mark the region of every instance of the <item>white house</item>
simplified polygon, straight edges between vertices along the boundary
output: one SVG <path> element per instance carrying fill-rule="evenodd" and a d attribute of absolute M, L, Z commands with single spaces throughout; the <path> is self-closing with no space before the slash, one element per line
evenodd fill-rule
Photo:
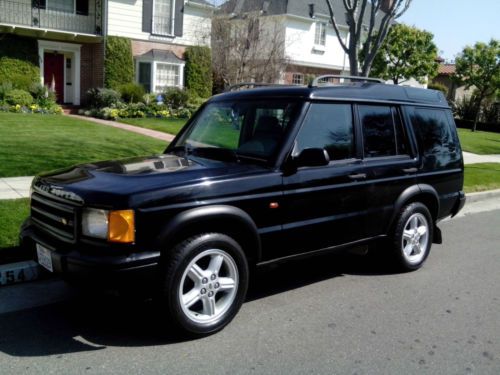
<path fill-rule="evenodd" d="M 136 81 L 144 86 L 147 91 L 157 92 L 171 86 L 184 87 L 184 64 L 183 55 L 187 46 L 198 45 L 210 45 L 211 17 L 213 7 L 204 0 L 107 0 L 107 22 L 106 29 L 107 35 L 126 37 L 132 40 L 132 50 L 136 67 Z"/>

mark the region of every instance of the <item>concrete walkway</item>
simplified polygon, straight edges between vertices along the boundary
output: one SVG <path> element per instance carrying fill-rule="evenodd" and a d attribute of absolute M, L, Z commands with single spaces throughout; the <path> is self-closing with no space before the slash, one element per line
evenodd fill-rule
<path fill-rule="evenodd" d="M 168 142 L 170 142 L 176 137 L 173 135 L 158 131 L 135 126 L 113 121 L 106 120 L 83 116 L 77 115 L 67 115 L 67 116 L 78 119 L 93 122 L 99 124 L 113 127 L 129 131 L 147 136 Z"/>
<path fill-rule="evenodd" d="M 489 163 L 500 163 L 500 154 L 492 155 L 480 155 L 467 152 L 463 152 L 464 159 L 464 163 L 467 164 Z"/>
<path fill-rule="evenodd" d="M 0 199 L 14 199 L 25 198 L 29 197 L 29 191 L 31 183 L 33 176 L 27 177 L 20 177 L 0 178 Z"/>

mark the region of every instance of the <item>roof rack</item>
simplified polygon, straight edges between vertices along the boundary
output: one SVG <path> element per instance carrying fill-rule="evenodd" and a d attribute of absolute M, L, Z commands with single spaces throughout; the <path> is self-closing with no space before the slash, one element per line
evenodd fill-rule
<path fill-rule="evenodd" d="M 240 83 L 234 84 L 228 87 L 225 91 L 226 92 L 234 91 L 240 88 L 252 88 L 270 86 L 291 86 L 289 85 L 271 83 L 251 82 L 244 82 Z"/>
<path fill-rule="evenodd" d="M 348 79 L 352 81 L 377 82 L 375 83 L 385 83 L 385 81 L 381 79 L 377 78 L 366 77 L 356 76 L 334 75 L 323 75 L 315 78 L 311 84 L 310 83 L 309 87 L 318 87 L 320 83 L 320 81 L 326 80 L 331 78 L 344 79 Z"/>

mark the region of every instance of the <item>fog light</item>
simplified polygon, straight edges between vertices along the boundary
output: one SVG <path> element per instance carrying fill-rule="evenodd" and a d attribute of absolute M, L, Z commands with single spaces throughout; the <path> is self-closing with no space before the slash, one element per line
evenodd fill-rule
<path fill-rule="evenodd" d="M 109 218 L 108 241 L 112 242 L 127 243 L 133 243 L 135 240 L 135 229 L 134 210 L 117 210 L 115 211 L 110 211 Z"/>

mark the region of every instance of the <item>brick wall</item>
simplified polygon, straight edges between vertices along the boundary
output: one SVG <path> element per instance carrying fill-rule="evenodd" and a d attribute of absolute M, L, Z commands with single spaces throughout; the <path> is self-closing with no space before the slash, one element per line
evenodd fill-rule
<path fill-rule="evenodd" d="M 132 53 L 134 57 L 141 55 L 148 52 L 153 49 L 171 51 L 178 57 L 182 59 L 185 51 L 187 47 L 183 46 L 170 44 L 146 41 L 142 41 L 132 40 Z"/>
<path fill-rule="evenodd" d="M 81 81 L 80 85 L 81 101 L 81 105 L 85 104 L 87 90 L 91 88 L 100 87 L 104 87 L 104 42 L 91 44 L 82 44 L 81 51 Z"/>
<path fill-rule="evenodd" d="M 304 84 L 309 83 L 305 81 L 308 75 L 312 75 L 316 76 L 329 74 L 340 75 L 341 71 L 337 70 L 320 68 L 299 66 L 290 65 L 286 69 L 283 75 L 283 83 L 288 84 L 293 84 L 293 74 L 303 74 Z"/>

